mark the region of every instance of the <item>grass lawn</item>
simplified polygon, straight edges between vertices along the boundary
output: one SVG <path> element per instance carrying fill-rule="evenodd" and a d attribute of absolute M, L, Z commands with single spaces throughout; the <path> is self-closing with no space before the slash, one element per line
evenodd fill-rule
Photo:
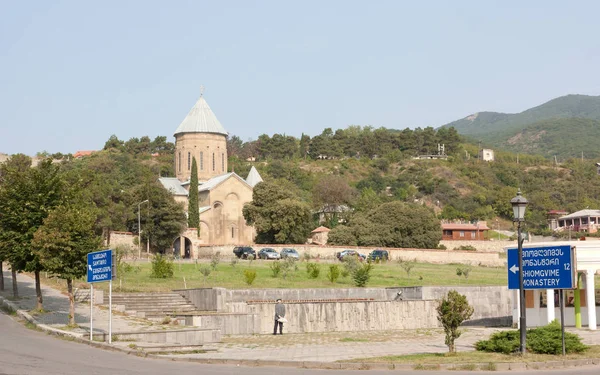
<path fill-rule="evenodd" d="M 210 287 L 222 287 L 231 289 L 246 288 L 344 288 L 355 287 L 351 277 L 340 277 L 333 285 L 327 278 L 328 267 L 333 264 L 343 267 L 341 262 L 332 263 L 320 262 L 320 276 L 315 279 L 309 279 L 306 270 L 306 262 L 297 262 L 298 270 L 289 275 L 286 279 L 273 277 L 269 266 L 275 261 L 258 260 L 252 261 L 242 260 L 233 268 L 229 261 L 223 260 L 205 280 L 199 269 L 207 263 L 197 263 L 183 262 L 174 264 L 174 277 L 169 279 L 150 278 L 151 264 L 147 262 L 132 263 L 134 270 L 119 276 L 113 283 L 113 291 L 132 292 L 167 291 L 175 289 Z M 383 264 L 375 264 L 367 287 L 428 286 L 492 285 L 507 285 L 507 270 L 503 267 L 498 268 L 473 266 L 468 279 L 456 275 L 457 264 L 440 264 L 416 263 L 409 276 L 396 261 Z M 244 272 L 248 269 L 256 270 L 257 275 L 256 280 L 250 286 L 245 283 Z M 83 279 L 75 282 L 75 287 L 87 288 L 88 284 Z M 107 289 L 109 283 L 97 283 L 96 287 Z M 56 281 L 49 281 L 54 286 L 59 286 Z"/>
<path fill-rule="evenodd" d="M 569 354 L 563 357 L 562 355 L 549 355 L 526 353 L 523 357 L 519 354 L 513 354 L 509 355 L 497 353 L 491 353 L 475 351 L 467 352 L 459 352 L 454 354 L 446 353 L 437 353 L 419 354 L 396 356 L 387 356 L 367 358 L 354 359 L 350 361 L 345 360 L 344 362 L 392 363 L 421 365 L 428 364 L 463 364 L 486 363 L 519 362 L 542 362 L 594 358 L 600 358 L 600 346 L 592 345 L 589 350 L 583 353 L 575 354 Z"/>

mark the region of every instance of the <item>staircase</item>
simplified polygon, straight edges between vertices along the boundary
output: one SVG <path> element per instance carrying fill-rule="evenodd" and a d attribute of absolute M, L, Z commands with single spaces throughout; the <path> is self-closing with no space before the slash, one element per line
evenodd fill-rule
<path fill-rule="evenodd" d="M 136 314 L 148 318 L 160 318 L 181 313 L 195 312 L 197 308 L 182 296 L 176 293 L 113 293 L 112 298 L 112 306 L 120 305 L 125 307 L 125 312 L 129 314 Z M 108 295 L 105 292 L 104 299 L 104 304 L 109 305 Z"/>

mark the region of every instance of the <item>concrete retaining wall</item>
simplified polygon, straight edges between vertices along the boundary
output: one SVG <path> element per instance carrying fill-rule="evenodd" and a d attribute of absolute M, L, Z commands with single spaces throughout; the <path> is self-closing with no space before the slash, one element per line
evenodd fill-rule
<path fill-rule="evenodd" d="M 185 325 L 200 327 L 204 329 L 216 329 L 220 330 L 222 334 L 229 335 L 239 335 L 260 334 L 260 317 L 255 314 L 215 314 L 201 315 L 185 316 Z"/>
<path fill-rule="evenodd" d="M 189 344 L 200 345 L 210 343 L 221 342 L 221 329 L 183 329 L 181 330 L 142 331 L 128 332 L 123 332 L 113 333 L 113 341 L 137 341 L 149 343 L 174 344 L 191 345 Z M 106 333 L 100 335 L 94 334 L 94 337 L 101 337 L 105 340 Z"/>
<path fill-rule="evenodd" d="M 227 300 L 227 290 L 224 288 L 198 288 L 196 289 L 175 290 L 173 291 L 180 294 L 193 304 L 194 304 L 199 311 L 210 311 L 223 312 L 228 311 L 226 306 Z"/>
<path fill-rule="evenodd" d="M 436 314 L 436 301 L 366 301 L 364 302 L 334 302 L 312 303 L 286 303 L 286 317 L 289 321 L 284 324 L 284 331 L 291 333 L 320 332 L 347 332 L 377 330 L 393 330 L 427 328 L 439 327 Z M 274 308 L 272 304 L 250 304 L 250 308 L 259 316 L 261 324 L 259 333 L 266 334 L 273 332 L 274 318 Z"/>
<path fill-rule="evenodd" d="M 463 246 L 471 246 L 477 249 L 478 252 L 504 252 L 504 247 L 514 245 L 515 247 L 517 246 L 516 241 L 504 240 L 475 241 L 461 240 L 442 240 L 439 245 L 444 245 L 449 250 Z"/>

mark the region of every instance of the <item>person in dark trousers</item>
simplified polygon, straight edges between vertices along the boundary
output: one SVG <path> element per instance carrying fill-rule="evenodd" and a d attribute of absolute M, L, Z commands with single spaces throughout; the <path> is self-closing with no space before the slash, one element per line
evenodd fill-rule
<path fill-rule="evenodd" d="M 274 326 L 274 330 L 273 335 L 277 335 L 277 328 L 279 325 L 279 334 L 282 335 L 283 323 L 284 322 L 280 320 L 285 317 L 286 312 L 285 305 L 283 304 L 281 299 L 277 299 L 275 307 Z"/>

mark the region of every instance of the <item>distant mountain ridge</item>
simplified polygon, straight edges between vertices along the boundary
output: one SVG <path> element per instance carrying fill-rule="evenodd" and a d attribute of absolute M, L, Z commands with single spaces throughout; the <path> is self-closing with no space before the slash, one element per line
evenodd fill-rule
<path fill-rule="evenodd" d="M 492 147 L 497 147 L 516 152 L 523 152 L 551 156 L 555 155 L 564 158 L 580 155 L 582 151 L 587 158 L 600 158 L 600 96 L 574 95 L 567 95 L 549 101 L 540 105 L 515 114 L 510 114 L 494 112 L 479 112 L 445 125 L 442 127 L 454 127 L 459 133 L 475 141 L 480 141 Z"/>

